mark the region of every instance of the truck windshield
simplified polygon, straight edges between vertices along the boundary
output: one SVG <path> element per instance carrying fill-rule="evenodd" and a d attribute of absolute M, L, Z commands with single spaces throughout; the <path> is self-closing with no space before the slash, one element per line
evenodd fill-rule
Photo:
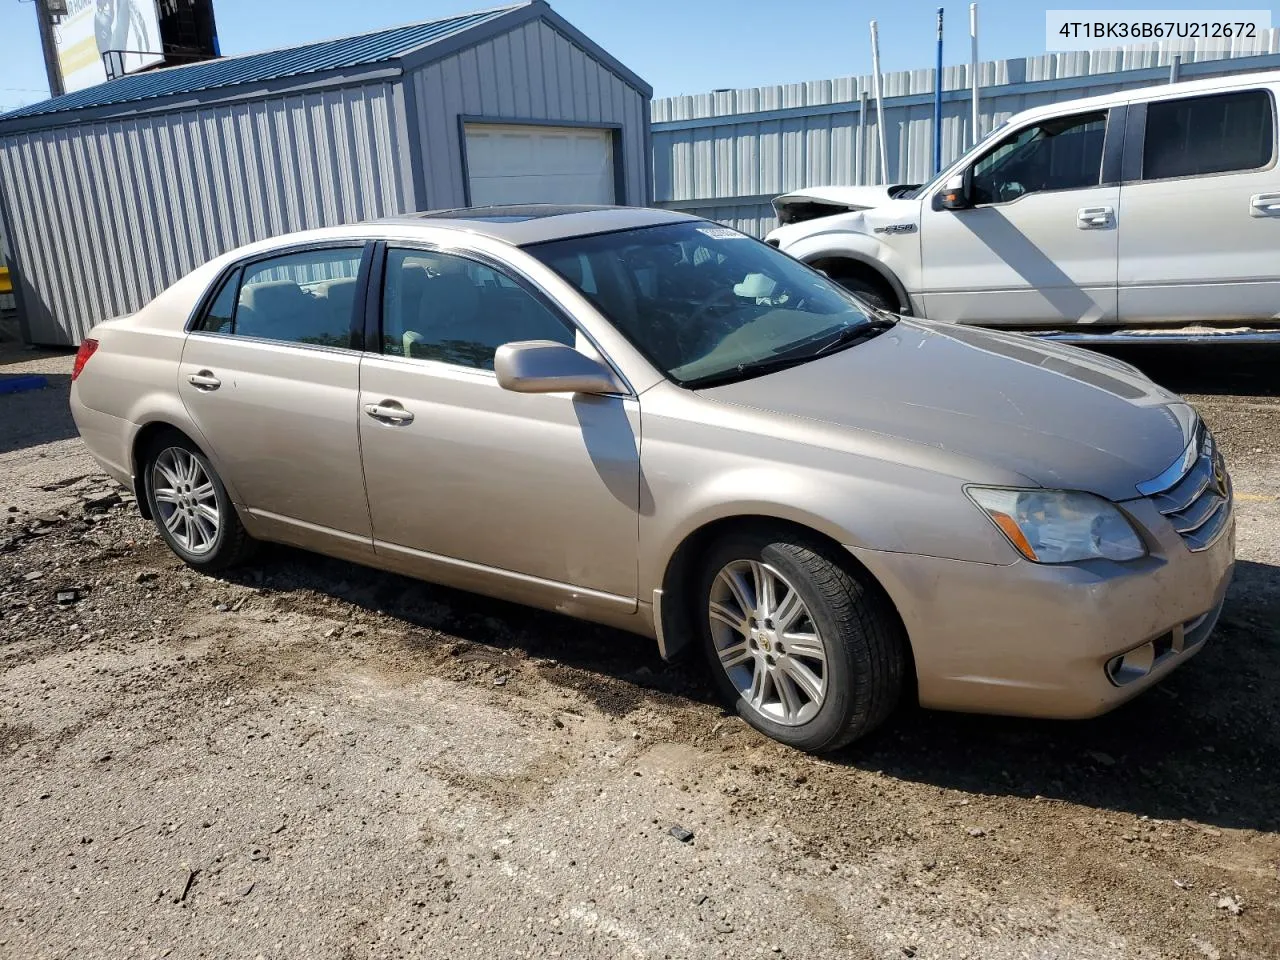
<path fill-rule="evenodd" d="M 893 323 L 818 272 L 767 245 L 731 229 L 705 221 L 689 221 L 537 244 L 524 248 L 574 286 L 669 379 L 693 389 L 758 376 L 784 366 L 805 362 L 823 352 L 852 345 Z"/>

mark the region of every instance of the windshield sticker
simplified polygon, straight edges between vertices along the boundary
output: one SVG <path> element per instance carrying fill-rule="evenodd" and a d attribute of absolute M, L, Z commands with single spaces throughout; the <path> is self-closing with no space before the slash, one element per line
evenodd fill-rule
<path fill-rule="evenodd" d="M 749 239 L 746 235 L 725 227 L 702 227 L 696 228 L 699 233 L 714 239 Z"/>

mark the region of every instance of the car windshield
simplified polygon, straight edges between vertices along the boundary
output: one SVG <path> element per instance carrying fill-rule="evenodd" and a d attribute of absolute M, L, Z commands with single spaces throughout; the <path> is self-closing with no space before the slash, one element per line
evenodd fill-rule
<path fill-rule="evenodd" d="M 729 228 L 702 221 L 684 222 L 530 245 L 525 249 L 570 282 L 670 379 L 685 387 L 702 387 L 755 376 L 811 359 L 822 352 L 859 342 L 892 323 L 820 273 L 765 244 Z"/>

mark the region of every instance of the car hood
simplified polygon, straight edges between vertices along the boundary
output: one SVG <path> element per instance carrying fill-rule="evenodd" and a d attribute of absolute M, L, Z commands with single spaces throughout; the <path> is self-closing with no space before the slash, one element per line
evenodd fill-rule
<path fill-rule="evenodd" d="M 778 196 L 772 202 L 775 209 L 780 212 L 781 208 L 798 201 L 825 204 L 851 211 L 873 208 L 893 199 L 895 190 L 901 190 L 903 185 L 889 185 L 885 186 L 824 186 L 808 188 Z"/>
<path fill-rule="evenodd" d="M 1131 366 L 1103 356 L 1018 335 L 918 320 L 902 320 L 893 328 L 864 343 L 800 365 L 754 379 L 700 391 L 705 398 L 883 435 L 961 455 L 1018 474 L 1041 486 L 1093 492 L 1115 501 L 1139 497 L 1137 485 L 1160 474 L 1181 455 L 1196 430 L 1197 414 L 1184 400 L 1151 382 Z"/>

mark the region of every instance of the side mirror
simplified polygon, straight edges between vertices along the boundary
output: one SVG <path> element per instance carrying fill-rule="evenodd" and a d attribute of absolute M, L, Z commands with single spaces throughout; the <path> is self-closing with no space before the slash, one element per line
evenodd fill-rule
<path fill-rule="evenodd" d="M 967 176 L 963 174 L 957 174 L 949 179 L 943 189 L 934 195 L 934 208 L 942 210 L 962 210 L 973 206 L 970 199 L 969 182 Z"/>
<path fill-rule="evenodd" d="M 615 375 L 607 366 L 571 347 L 551 341 L 538 340 L 507 343 L 498 347 L 494 359 L 494 368 L 499 385 L 506 390 L 523 393 L 556 393 L 611 394 L 623 392 L 624 388 Z"/>

